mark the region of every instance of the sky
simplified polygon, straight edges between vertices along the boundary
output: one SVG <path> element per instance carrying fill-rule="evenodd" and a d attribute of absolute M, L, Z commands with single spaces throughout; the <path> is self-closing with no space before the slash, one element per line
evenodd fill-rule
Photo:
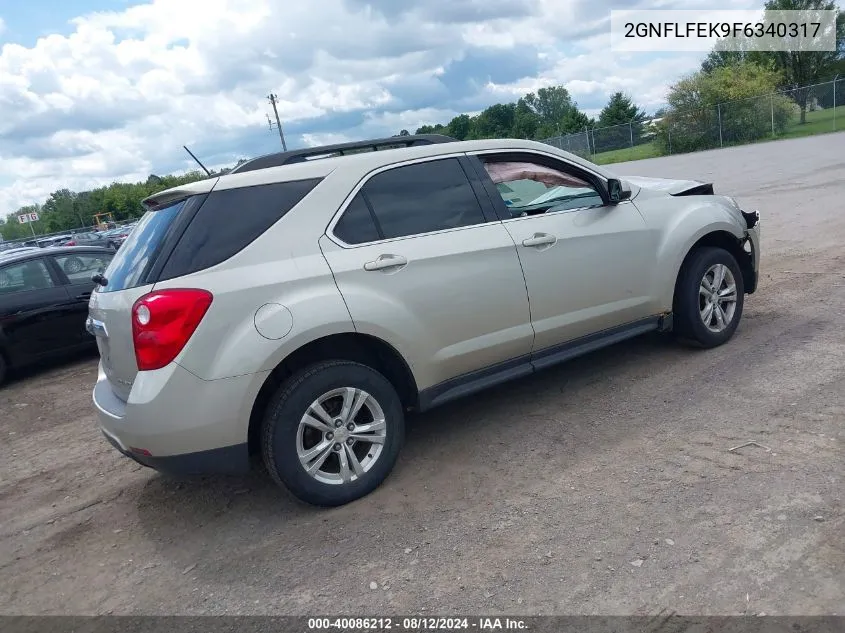
<path fill-rule="evenodd" d="M 474 113 L 493 103 L 512 101 L 543 86 L 564 85 L 582 110 L 595 117 L 612 92 L 624 91 L 649 113 L 663 104 L 668 85 L 699 67 L 702 54 L 611 53 L 609 28 L 611 8 L 714 8 L 712 0 L 311 0 L 32 0 L 0 0 L 0 217 L 45 198 L 58 188 L 84 190 L 118 181 L 140 181 L 152 174 L 176 173 L 197 167 L 181 146 L 186 145 L 209 167 L 228 167 L 238 160 L 280 150 L 278 132 L 268 128 L 268 93 L 276 93 L 288 148 L 385 136 L 450 119 L 463 112 Z M 761 0 L 721 0 L 720 9 L 759 8 Z"/>

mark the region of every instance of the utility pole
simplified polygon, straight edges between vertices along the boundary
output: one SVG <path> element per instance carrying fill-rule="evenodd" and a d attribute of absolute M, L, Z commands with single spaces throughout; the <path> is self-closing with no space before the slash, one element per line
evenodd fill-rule
<path fill-rule="evenodd" d="M 268 96 L 269 101 L 273 108 L 275 116 L 283 151 L 287 152 L 287 149 L 282 126 L 280 120 L 277 108 L 277 96 L 271 92 Z"/>

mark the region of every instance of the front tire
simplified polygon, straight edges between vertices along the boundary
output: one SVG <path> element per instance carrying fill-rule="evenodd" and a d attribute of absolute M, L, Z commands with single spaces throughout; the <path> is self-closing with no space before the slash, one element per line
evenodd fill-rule
<path fill-rule="evenodd" d="M 724 344 L 732 337 L 740 321 L 744 304 L 744 286 L 741 270 L 732 254 L 725 249 L 713 247 L 703 247 L 693 251 L 683 265 L 677 282 L 673 307 L 676 333 L 683 341 L 702 348 L 711 348 Z"/>
<path fill-rule="evenodd" d="M 279 387 L 266 411 L 262 431 L 262 452 L 265 464 L 273 479 L 302 501 L 313 505 L 331 507 L 345 504 L 369 494 L 383 482 L 393 469 L 404 439 L 404 416 L 402 404 L 392 384 L 378 372 L 362 364 L 346 361 L 329 361 L 315 364 L 292 376 Z"/>

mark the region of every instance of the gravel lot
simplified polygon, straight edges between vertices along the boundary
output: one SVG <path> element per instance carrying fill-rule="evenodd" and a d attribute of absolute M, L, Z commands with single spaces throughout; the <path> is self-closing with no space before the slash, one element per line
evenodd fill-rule
<path fill-rule="evenodd" d="M 687 614 L 845 614 L 845 516 L 843 510 L 845 447 L 845 251 L 845 133 L 616 165 L 621 174 L 706 179 L 763 214 L 763 277 L 732 343 L 715 350 L 696 352 L 647 336 L 414 419 L 397 470 L 377 492 L 354 504 L 329 511 L 299 506 L 262 476 L 172 481 L 119 456 L 98 433 L 89 400 L 97 363 L 90 356 L 20 378 L 0 391 L 0 612 L 22 614 L 193 614 L 653 614 L 665 608 Z M 771 449 L 748 446 L 733 453 L 727 450 L 752 439 Z"/>

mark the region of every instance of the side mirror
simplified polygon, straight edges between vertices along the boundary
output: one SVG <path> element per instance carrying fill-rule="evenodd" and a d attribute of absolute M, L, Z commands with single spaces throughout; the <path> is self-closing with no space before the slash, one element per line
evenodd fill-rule
<path fill-rule="evenodd" d="M 607 180 L 608 196 L 611 204 L 615 204 L 630 198 L 631 194 L 631 189 L 628 183 L 619 179 L 612 178 Z"/>

